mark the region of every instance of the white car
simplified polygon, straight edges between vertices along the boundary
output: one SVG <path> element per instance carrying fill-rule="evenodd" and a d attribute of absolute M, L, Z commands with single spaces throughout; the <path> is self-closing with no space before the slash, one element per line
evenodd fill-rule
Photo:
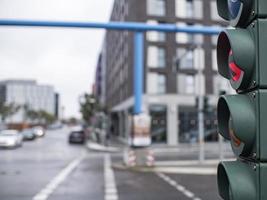
<path fill-rule="evenodd" d="M 43 137 L 45 135 L 45 131 L 44 128 L 40 126 L 35 126 L 37 127 L 33 127 L 33 131 L 37 138 L 38 137 Z"/>
<path fill-rule="evenodd" d="M 17 147 L 22 146 L 23 138 L 23 136 L 16 130 L 4 130 L 0 131 L 0 147 Z"/>

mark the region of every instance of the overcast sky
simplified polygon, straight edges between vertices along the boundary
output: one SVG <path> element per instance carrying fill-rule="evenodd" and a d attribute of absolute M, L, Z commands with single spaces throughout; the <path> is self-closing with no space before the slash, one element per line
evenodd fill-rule
<path fill-rule="evenodd" d="M 65 116 L 79 116 L 78 96 L 84 92 L 91 92 L 91 86 L 94 80 L 94 75 L 97 58 L 103 41 L 104 31 L 98 30 L 73 29 L 43 28 L 14 28 L 0 27 L 0 79 L 20 78 L 27 79 L 35 79 L 42 84 L 49 84 L 54 85 L 57 91 L 61 94 L 62 100 L 62 104 L 66 107 Z M 104 22 L 108 21 L 110 14 L 113 0 L 0 0 L 0 18 L 19 19 L 53 20 L 84 21 L 95 21 Z"/>

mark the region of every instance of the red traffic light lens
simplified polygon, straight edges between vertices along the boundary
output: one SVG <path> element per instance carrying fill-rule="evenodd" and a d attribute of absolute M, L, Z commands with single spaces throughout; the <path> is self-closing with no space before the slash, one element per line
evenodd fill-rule
<path fill-rule="evenodd" d="M 242 76 L 241 76 L 244 72 L 237 66 L 234 60 L 233 53 L 232 49 L 231 51 L 230 49 L 229 56 L 229 65 L 231 80 L 235 82 L 239 81 Z"/>

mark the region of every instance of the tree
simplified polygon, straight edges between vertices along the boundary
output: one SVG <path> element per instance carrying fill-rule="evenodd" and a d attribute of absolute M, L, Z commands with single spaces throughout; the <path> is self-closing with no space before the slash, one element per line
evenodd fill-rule
<path fill-rule="evenodd" d="M 79 100 L 80 100 L 80 111 L 85 122 L 89 122 L 92 117 L 93 117 L 96 112 L 100 110 L 100 106 L 94 95 L 85 93 L 85 94 L 81 96 Z"/>
<path fill-rule="evenodd" d="M 15 104 L 16 103 L 11 103 L 7 104 L 2 101 L 0 101 L 0 109 L 1 121 L 4 122 L 5 122 L 6 118 L 7 118 L 14 115 L 16 113 L 17 113 L 20 108 L 21 107 Z"/>
<path fill-rule="evenodd" d="M 51 123 L 55 122 L 56 118 L 53 114 L 51 114 L 44 110 L 37 110 L 39 111 L 28 109 L 30 108 L 26 105 L 24 105 L 25 121 L 28 119 L 32 122 L 34 123 L 35 122 L 43 124 L 53 124 Z"/>
<path fill-rule="evenodd" d="M 47 125 L 51 124 L 56 121 L 56 117 L 54 115 L 47 112 L 43 110 L 39 110 L 41 111 L 38 111 L 39 116 L 42 121 Z"/>

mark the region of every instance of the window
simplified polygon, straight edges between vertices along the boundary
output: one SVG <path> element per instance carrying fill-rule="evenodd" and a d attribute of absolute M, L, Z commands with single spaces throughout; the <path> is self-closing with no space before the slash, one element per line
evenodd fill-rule
<path fill-rule="evenodd" d="M 211 37 L 211 41 L 213 45 L 217 45 L 218 35 L 212 35 Z M 218 26 L 212 26 L 215 28 L 222 28 L 224 27 Z"/>
<path fill-rule="evenodd" d="M 148 15 L 165 16 L 166 12 L 166 7 L 165 0 L 147 0 L 147 13 Z"/>
<path fill-rule="evenodd" d="M 148 67 L 153 68 L 159 68 L 157 67 L 161 68 L 165 67 L 165 50 L 164 48 L 160 48 L 155 46 L 149 46 L 148 48 L 148 52 L 147 56 L 148 54 L 147 63 Z"/>
<path fill-rule="evenodd" d="M 217 45 L 218 35 L 213 35 L 211 36 L 212 38 L 211 37 L 212 43 L 213 45 Z"/>
<path fill-rule="evenodd" d="M 217 75 L 213 77 L 213 94 L 218 95 L 219 95 L 220 91 L 221 89 L 222 91 L 221 83 L 222 85 L 222 80 L 220 76 L 218 75 Z"/>
<path fill-rule="evenodd" d="M 194 34 L 180 33 L 176 33 L 176 42 L 179 43 L 195 43 L 199 44 L 203 43 L 204 37 L 203 39 L 203 35 L 199 34 L 196 34 L 192 35 Z M 192 24 L 188 24 L 181 22 L 180 22 L 176 24 L 178 25 L 176 26 L 189 26 L 191 25 L 192 27 Z M 199 24 L 195 24 L 196 26 L 200 26 Z"/>
<path fill-rule="evenodd" d="M 151 134 L 152 140 L 154 143 L 160 142 L 158 143 L 166 142 L 167 136 L 167 106 L 165 105 L 152 105 L 149 107 L 149 111 L 151 118 Z"/>
<path fill-rule="evenodd" d="M 177 78 L 178 89 L 178 93 L 183 94 L 195 94 L 195 81 L 196 81 L 194 76 L 193 75 L 179 74 Z"/>
<path fill-rule="evenodd" d="M 148 73 L 147 84 L 147 93 L 150 94 L 165 94 L 166 92 L 166 76 L 162 74 L 154 73 Z"/>
<path fill-rule="evenodd" d="M 166 40 L 166 37 L 165 33 L 161 32 L 153 31 L 148 31 L 146 37 L 147 35 L 147 40 L 153 42 L 162 42 Z M 160 24 L 156 21 L 154 20 L 150 20 L 146 22 L 148 23 L 146 24 L 155 25 Z"/>
<path fill-rule="evenodd" d="M 188 18 L 192 18 L 193 16 L 194 9 L 192 0 L 186 0 L 186 5 L 185 3 L 186 7 L 186 17 Z"/>
<path fill-rule="evenodd" d="M 187 51 L 184 49 L 182 50 L 185 50 L 180 52 L 185 54 L 179 56 L 178 59 L 180 60 L 179 65 L 179 68 L 182 69 L 193 69 L 194 65 L 193 67 L 194 63 L 192 62 L 194 62 L 193 51 L 191 50 Z M 179 58 L 180 56 L 180 59 Z"/>
<path fill-rule="evenodd" d="M 213 49 L 212 52 L 212 69 L 215 71 L 217 71 L 218 67 L 217 69 L 217 53 L 216 49 Z"/>
<path fill-rule="evenodd" d="M 219 75 L 217 75 L 213 77 L 213 92 L 215 95 L 219 95 L 220 93 L 220 91 L 224 91 L 229 94 L 234 94 L 235 92 L 234 88 L 233 90 L 228 80 L 224 78 Z"/>
<path fill-rule="evenodd" d="M 199 19 L 203 18 L 203 4 L 202 0 L 177 0 L 175 1 L 176 5 L 176 16 L 180 18 L 192 18 Z"/>
<path fill-rule="evenodd" d="M 197 49 L 192 50 L 184 48 L 178 48 L 177 51 L 177 56 L 176 58 L 178 62 L 178 68 L 181 69 L 196 69 L 200 67 L 203 68 L 203 62 L 202 60 L 204 55 L 202 54 L 203 50 L 201 51 Z M 200 63 L 200 59 L 201 57 L 201 61 Z M 201 55 L 198 54 L 202 53 L 201 54 Z"/>
<path fill-rule="evenodd" d="M 158 75 L 157 79 L 158 91 L 159 94 L 163 94 L 166 93 L 166 76 L 164 75 Z"/>
<path fill-rule="evenodd" d="M 193 43 L 192 38 L 192 34 L 182 33 L 176 33 L 176 42 L 181 43 Z M 177 22 L 177 26 L 186 26 L 186 23 L 179 22 L 178 24 Z"/>

